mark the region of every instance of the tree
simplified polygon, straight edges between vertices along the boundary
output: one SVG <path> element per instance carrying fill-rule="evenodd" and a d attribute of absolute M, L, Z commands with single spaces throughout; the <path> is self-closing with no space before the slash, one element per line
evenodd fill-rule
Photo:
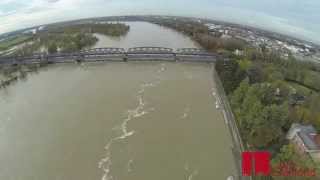
<path fill-rule="evenodd" d="M 231 98 L 231 104 L 234 109 L 239 109 L 241 106 L 245 97 L 246 97 L 246 93 L 247 93 L 250 86 L 247 79 L 246 79 L 242 81 L 237 89 L 232 93 Z"/>
<path fill-rule="evenodd" d="M 255 119 L 256 122 L 252 125 L 251 135 L 248 139 L 249 143 L 258 148 L 267 148 L 272 146 L 277 147 L 275 146 L 280 146 L 282 145 L 277 142 L 281 142 L 283 137 L 284 137 L 284 133 L 282 131 L 282 126 L 284 126 L 287 121 L 288 116 L 286 106 L 271 105 L 271 106 L 264 107 L 262 111 L 260 110 L 258 111 L 260 116 Z"/>
<path fill-rule="evenodd" d="M 240 39 L 232 38 L 228 39 L 223 39 L 222 43 L 224 48 L 225 49 L 230 51 L 234 51 L 238 49 L 239 50 L 243 50 L 245 48 L 246 44 L 246 42 Z"/>
<path fill-rule="evenodd" d="M 280 150 L 280 151 L 277 155 L 273 160 L 273 163 L 287 162 L 293 160 L 293 158 L 295 154 L 295 150 L 292 144 L 288 144 L 290 145 L 284 145 Z"/>
<path fill-rule="evenodd" d="M 218 60 L 216 63 L 216 69 L 222 82 L 226 93 L 229 94 L 235 90 L 239 85 L 241 81 L 245 78 L 245 71 L 241 70 L 236 60 Z"/>
<path fill-rule="evenodd" d="M 248 69 L 247 73 L 251 84 L 262 82 L 264 80 L 263 69 L 261 64 L 259 63 L 255 63 Z"/>
<path fill-rule="evenodd" d="M 250 61 L 247 59 L 243 59 L 239 61 L 238 60 L 239 66 L 241 69 L 242 70 L 246 71 L 251 68 L 252 64 L 252 61 Z"/>
<path fill-rule="evenodd" d="M 274 96 L 275 89 L 269 84 L 265 83 L 259 84 L 255 84 L 250 86 L 247 80 L 244 80 L 236 90 L 232 93 L 231 98 L 231 103 L 232 107 L 240 126 L 241 132 L 244 138 L 249 144 L 255 148 L 266 148 L 272 146 L 276 148 L 281 146 L 281 142 L 283 141 L 283 133 L 282 129 L 288 121 L 288 106 L 286 103 L 279 105 L 273 103 L 275 95 Z"/>
<path fill-rule="evenodd" d="M 57 53 L 57 48 L 58 50 L 56 43 L 50 43 L 48 47 L 48 53 L 51 54 Z"/>

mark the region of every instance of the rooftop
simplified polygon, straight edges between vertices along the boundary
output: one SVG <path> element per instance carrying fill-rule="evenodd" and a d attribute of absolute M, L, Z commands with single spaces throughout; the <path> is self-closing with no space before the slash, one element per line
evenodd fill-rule
<path fill-rule="evenodd" d="M 317 135 L 307 134 L 302 132 L 298 132 L 299 137 L 301 138 L 308 150 L 320 150 L 320 144 L 318 143 L 317 142 L 315 138 L 315 137 L 319 136 Z"/>
<path fill-rule="evenodd" d="M 291 128 L 291 130 L 297 134 L 301 139 L 309 151 L 310 150 L 320 150 L 320 134 L 317 134 L 317 132 L 313 126 L 311 125 L 305 125 L 297 124 L 293 124 Z"/>

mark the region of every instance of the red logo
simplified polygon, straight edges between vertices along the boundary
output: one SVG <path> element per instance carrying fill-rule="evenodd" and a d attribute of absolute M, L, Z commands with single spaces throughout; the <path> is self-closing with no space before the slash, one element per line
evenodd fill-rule
<path fill-rule="evenodd" d="M 257 176 L 261 176 L 259 175 L 265 176 L 269 176 L 271 172 L 270 160 L 271 154 L 268 152 L 263 151 L 259 152 L 243 152 L 242 155 L 242 175 L 245 176 L 253 176 L 251 175 Z"/>
<path fill-rule="evenodd" d="M 271 155 L 269 152 L 265 151 L 262 151 L 258 152 L 243 152 L 242 155 L 242 176 L 288 176 L 292 177 L 296 176 L 305 177 L 312 177 L 316 176 L 316 170 L 314 169 L 302 168 L 297 167 L 294 163 L 290 162 L 281 162 L 281 163 L 277 165 L 277 164 L 272 168 L 270 160 L 271 159 Z"/>

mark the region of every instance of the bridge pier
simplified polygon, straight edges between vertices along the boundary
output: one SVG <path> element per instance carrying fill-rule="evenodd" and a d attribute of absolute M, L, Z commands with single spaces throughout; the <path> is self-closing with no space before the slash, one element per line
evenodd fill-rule
<path fill-rule="evenodd" d="M 129 54 L 125 53 L 123 59 L 124 62 L 127 62 L 128 60 L 128 55 Z"/>
<path fill-rule="evenodd" d="M 75 60 L 78 64 L 79 63 L 83 62 L 85 58 L 84 57 L 84 56 L 80 54 L 81 55 L 76 56 Z"/>

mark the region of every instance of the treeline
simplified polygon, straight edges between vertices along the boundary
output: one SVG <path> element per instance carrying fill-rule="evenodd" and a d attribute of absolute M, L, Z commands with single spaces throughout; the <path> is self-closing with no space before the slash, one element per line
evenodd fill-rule
<path fill-rule="evenodd" d="M 212 51 L 225 51 L 223 50 L 233 51 L 237 49 L 239 50 L 243 50 L 247 44 L 245 41 L 235 38 L 223 38 L 217 37 L 213 35 L 209 32 L 208 27 L 201 23 L 196 21 L 185 20 L 174 20 L 176 21 L 168 20 L 156 20 L 152 23 L 160 24 L 159 25 L 171 28 L 183 33 L 188 36 L 192 38 L 195 41 L 199 43 L 202 47 Z"/>
<path fill-rule="evenodd" d="M 273 162 L 276 163 L 286 158 L 294 162 L 301 167 L 317 168 L 318 166 L 308 158 L 296 154 L 285 138 L 286 134 L 293 123 L 312 124 L 320 131 L 320 97 L 319 93 L 320 81 L 320 73 L 318 67 L 307 62 L 298 61 L 291 57 L 284 59 L 277 53 L 270 51 L 263 52 L 261 49 L 246 48 L 243 56 L 236 56 L 232 55 L 228 60 L 218 60 L 216 64 L 216 69 L 223 83 L 224 88 L 227 93 L 243 139 L 248 149 L 253 150 L 268 150 L 273 153 Z"/>
<path fill-rule="evenodd" d="M 93 46 L 98 40 L 94 35 L 87 33 L 78 32 L 74 33 L 70 33 L 56 34 L 51 34 L 39 37 L 39 41 L 40 45 L 48 48 L 48 53 L 55 53 L 59 50 L 61 52 L 75 52 L 83 49 L 84 48 Z"/>
<path fill-rule="evenodd" d="M 97 33 L 109 36 L 122 36 L 128 33 L 130 29 L 130 26 L 127 25 L 122 23 L 106 23 L 104 24 L 80 24 L 68 26 L 62 29 L 64 30 L 61 30 L 65 33 L 75 33 L 81 31 L 79 32 L 86 33 Z"/>
<path fill-rule="evenodd" d="M 32 54 L 36 52 L 46 52 L 49 54 L 57 53 L 58 51 L 61 52 L 75 52 L 80 50 L 86 47 L 90 47 L 94 45 L 98 40 L 96 37 L 91 34 L 80 33 L 70 34 L 66 34 L 62 33 L 64 34 L 43 34 L 34 39 L 33 43 L 31 44 L 26 45 L 15 52 L 15 55 L 23 56 L 27 56 Z"/>

